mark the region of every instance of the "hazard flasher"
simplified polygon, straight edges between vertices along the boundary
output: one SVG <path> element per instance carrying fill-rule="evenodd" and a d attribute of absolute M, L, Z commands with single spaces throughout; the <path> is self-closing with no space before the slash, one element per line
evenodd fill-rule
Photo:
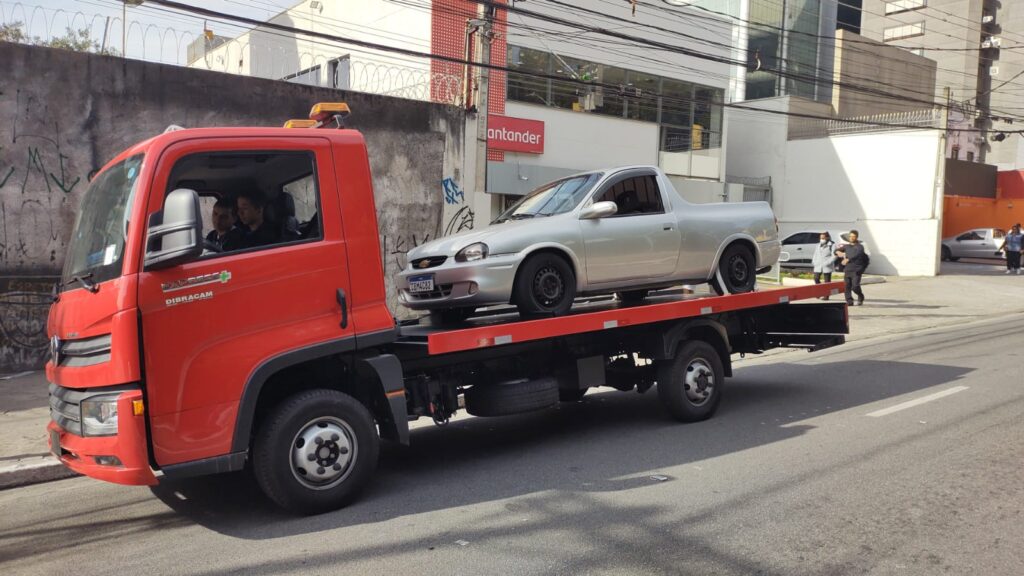
<path fill-rule="evenodd" d="M 344 120 L 350 115 L 350 110 L 347 103 L 338 103 L 318 103 L 313 106 L 309 115 L 309 119 L 292 119 L 287 121 L 284 125 L 285 128 L 318 128 L 325 127 L 333 123 L 337 128 L 344 128 Z"/>

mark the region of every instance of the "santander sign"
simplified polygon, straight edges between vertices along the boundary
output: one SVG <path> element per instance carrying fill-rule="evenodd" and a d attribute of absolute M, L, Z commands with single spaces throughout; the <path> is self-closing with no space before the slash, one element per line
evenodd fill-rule
<path fill-rule="evenodd" d="M 488 147 L 495 150 L 536 154 L 543 154 L 544 148 L 544 122 L 503 116 L 490 115 L 488 119 Z"/>

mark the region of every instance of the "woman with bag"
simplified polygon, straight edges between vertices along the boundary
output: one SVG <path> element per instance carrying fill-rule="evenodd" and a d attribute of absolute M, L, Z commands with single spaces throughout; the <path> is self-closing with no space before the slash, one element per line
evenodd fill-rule
<path fill-rule="evenodd" d="M 820 242 L 816 247 L 812 257 L 813 274 L 814 284 L 820 284 L 823 276 L 826 283 L 831 282 L 832 275 L 834 271 L 835 255 L 833 254 L 834 244 L 828 232 L 822 232 L 819 237 Z M 828 295 L 821 299 L 828 300 Z"/>

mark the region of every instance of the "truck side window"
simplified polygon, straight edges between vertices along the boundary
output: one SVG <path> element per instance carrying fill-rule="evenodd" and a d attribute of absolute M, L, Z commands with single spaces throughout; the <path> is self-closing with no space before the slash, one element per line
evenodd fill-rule
<path fill-rule="evenodd" d="M 319 223 L 319 196 L 314 156 L 311 152 L 295 151 L 229 151 L 192 154 L 178 160 L 172 170 L 168 185 L 168 192 L 176 188 L 191 188 L 200 194 L 203 211 L 204 237 L 218 239 L 215 243 L 221 251 L 208 253 L 204 257 L 215 257 L 222 253 L 263 249 L 296 242 L 317 240 L 323 237 Z M 207 214 L 206 198 L 219 198 L 233 210 L 235 225 L 228 230 L 217 230 L 212 206 Z"/>
<path fill-rule="evenodd" d="M 614 201 L 618 207 L 617 216 L 625 216 L 664 213 L 664 208 L 660 191 L 654 175 L 644 175 L 624 179 L 614 184 L 593 201 Z"/>

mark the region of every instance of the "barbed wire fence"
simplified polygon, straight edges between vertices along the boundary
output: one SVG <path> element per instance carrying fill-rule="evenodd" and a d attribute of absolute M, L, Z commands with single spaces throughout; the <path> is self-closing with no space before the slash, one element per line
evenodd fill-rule
<path fill-rule="evenodd" d="M 464 79 L 459 75 L 432 72 L 429 61 L 415 62 L 333 43 L 308 41 L 302 38 L 267 33 L 258 29 L 245 32 L 235 39 L 133 21 L 129 15 L 126 29 L 121 16 L 96 14 L 0 1 L 0 41 L 55 47 L 160 63 L 352 91 L 461 106 L 464 102 Z"/>

